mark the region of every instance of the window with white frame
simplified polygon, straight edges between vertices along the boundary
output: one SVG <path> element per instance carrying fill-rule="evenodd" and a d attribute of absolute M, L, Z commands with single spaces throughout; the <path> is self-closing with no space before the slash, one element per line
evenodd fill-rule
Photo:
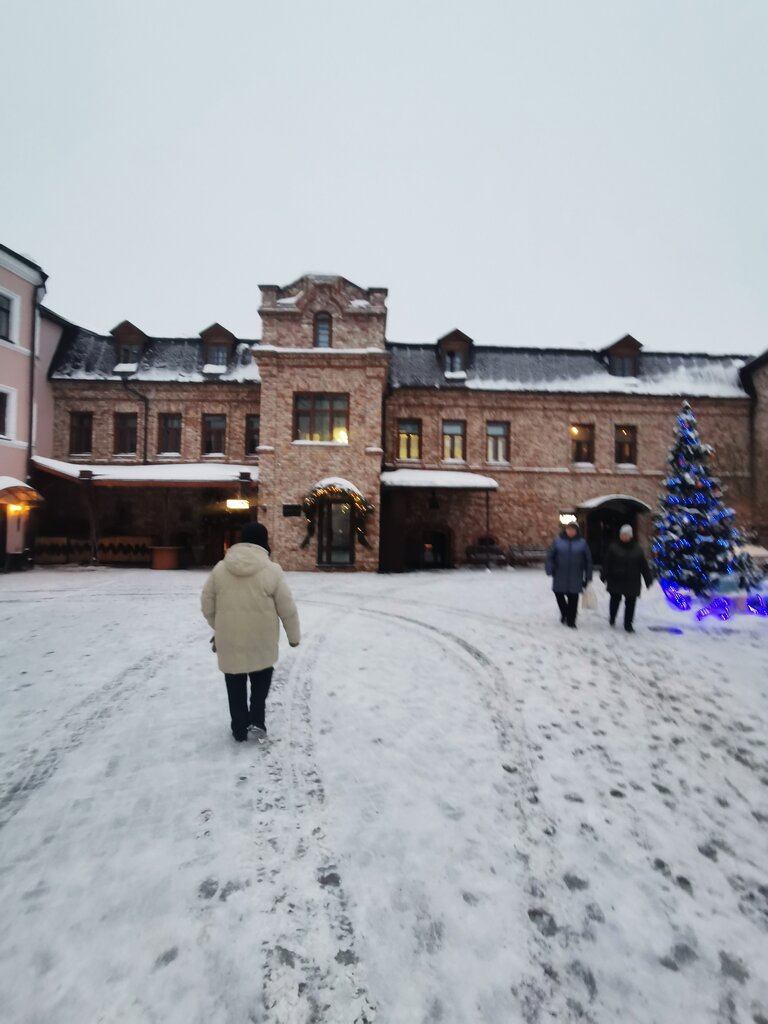
<path fill-rule="evenodd" d="M 12 301 L 10 296 L 0 292 L 0 339 L 10 341 L 11 339 L 11 329 Z"/>
<path fill-rule="evenodd" d="M 12 344 L 19 344 L 19 325 L 20 297 L 7 290 L 0 288 L 0 341 Z"/>
<path fill-rule="evenodd" d="M 5 437 L 10 437 L 10 404 L 8 391 L 0 391 L 0 436 Z"/>
<path fill-rule="evenodd" d="M 465 433 L 466 429 L 464 421 L 443 421 L 443 459 L 453 461 L 465 459 Z"/>
<path fill-rule="evenodd" d="M 487 449 L 487 461 L 494 463 L 504 463 L 508 462 L 509 456 L 509 427 L 508 423 L 496 421 L 488 421 L 486 427 Z"/>

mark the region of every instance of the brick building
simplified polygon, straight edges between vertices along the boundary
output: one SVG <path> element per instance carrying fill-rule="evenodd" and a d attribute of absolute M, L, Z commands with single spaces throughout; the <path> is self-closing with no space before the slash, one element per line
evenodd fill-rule
<path fill-rule="evenodd" d="M 126 321 L 105 337 L 65 324 L 49 376 L 55 404 L 53 459 L 35 459 L 37 487 L 48 499 L 38 522 L 39 555 L 62 559 L 86 552 L 111 560 L 143 560 L 151 547 L 176 547 L 188 562 L 211 563 L 233 541 L 244 518 L 258 517 L 269 529 L 276 558 L 288 569 L 328 568 L 396 571 L 418 567 L 460 564 L 492 540 L 504 552 L 543 546 L 552 538 L 562 514 L 579 518 L 597 557 L 622 521 L 633 522 L 644 537 L 661 487 L 676 414 L 684 397 L 692 402 L 704 440 L 717 448 L 717 468 L 741 523 L 768 540 L 768 353 L 757 358 L 645 352 L 630 335 L 599 351 L 482 346 L 458 329 L 431 344 L 402 344 L 386 340 L 386 288 L 362 288 L 339 276 L 307 275 L 285 287 L 262 285 L 261 340 L 238 339 L 217 323 L 193 338 L 151 338 Z"/>

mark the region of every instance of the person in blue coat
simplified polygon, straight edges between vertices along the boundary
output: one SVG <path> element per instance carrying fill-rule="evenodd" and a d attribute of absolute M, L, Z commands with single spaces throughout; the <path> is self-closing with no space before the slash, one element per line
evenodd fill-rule
<path fill-rule="evenodd" d="M 553 542 L 547 552 L 545 566 L 546 574 L 554 579 L 552 585 L 561 615 L 561 623 L 575 629 L 577 615 L 579 594 L 592 579 L 593 567 L 591 553 L 587 542 L 580 536 L 577 524 L 573 522 L 567 524 L 561 534 Z"/>

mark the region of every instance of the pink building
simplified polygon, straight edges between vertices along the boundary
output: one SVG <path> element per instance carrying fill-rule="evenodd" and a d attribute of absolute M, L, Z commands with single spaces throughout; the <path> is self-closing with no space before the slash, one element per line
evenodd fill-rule
<path fill-rule="evenodd" d="M 46 374 L 62 327 L 52 321 L 43 331 L 40 314 L 40 304 L 45 294 L 46 273 L 36 263 L 0 244 L 0 570 L 20 561 L 27 544 L 27 531 L 30 508 L 38 502 L 38 495 L 28 484 L 29 465 L 32 454 L 49 454 L 52 448 L 53 398 Z"/>

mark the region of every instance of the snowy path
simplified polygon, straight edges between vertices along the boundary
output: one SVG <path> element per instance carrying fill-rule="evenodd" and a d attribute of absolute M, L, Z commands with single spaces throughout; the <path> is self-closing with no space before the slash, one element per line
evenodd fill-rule
<path fill-rule="evenodd" d="M 562 628 L 541 572 L 467 571 L 407 576 L 291 576 L 306 636 L 298 650 L 282 652 L 268 707 L 270 742 L 236 746 L 228 737 L 225 695 L 197 609 L 203 574 L 60 569 L 5 577 L 0 584 L 0 657 L 4 675 L 0 724 L 0 903 L 7 926 L 0 934 L 0 1001 L 9 1024 L 87 1022 L 391 1024 L 541 1024 L 545 1022 L 768 1024 L 768 622 L 746 617 L 697 625 L 667 608 L 657 593 L 641 601 L 635 637 L 608 628 L 603 613 L 582 614 L 577 633 Z"/>

